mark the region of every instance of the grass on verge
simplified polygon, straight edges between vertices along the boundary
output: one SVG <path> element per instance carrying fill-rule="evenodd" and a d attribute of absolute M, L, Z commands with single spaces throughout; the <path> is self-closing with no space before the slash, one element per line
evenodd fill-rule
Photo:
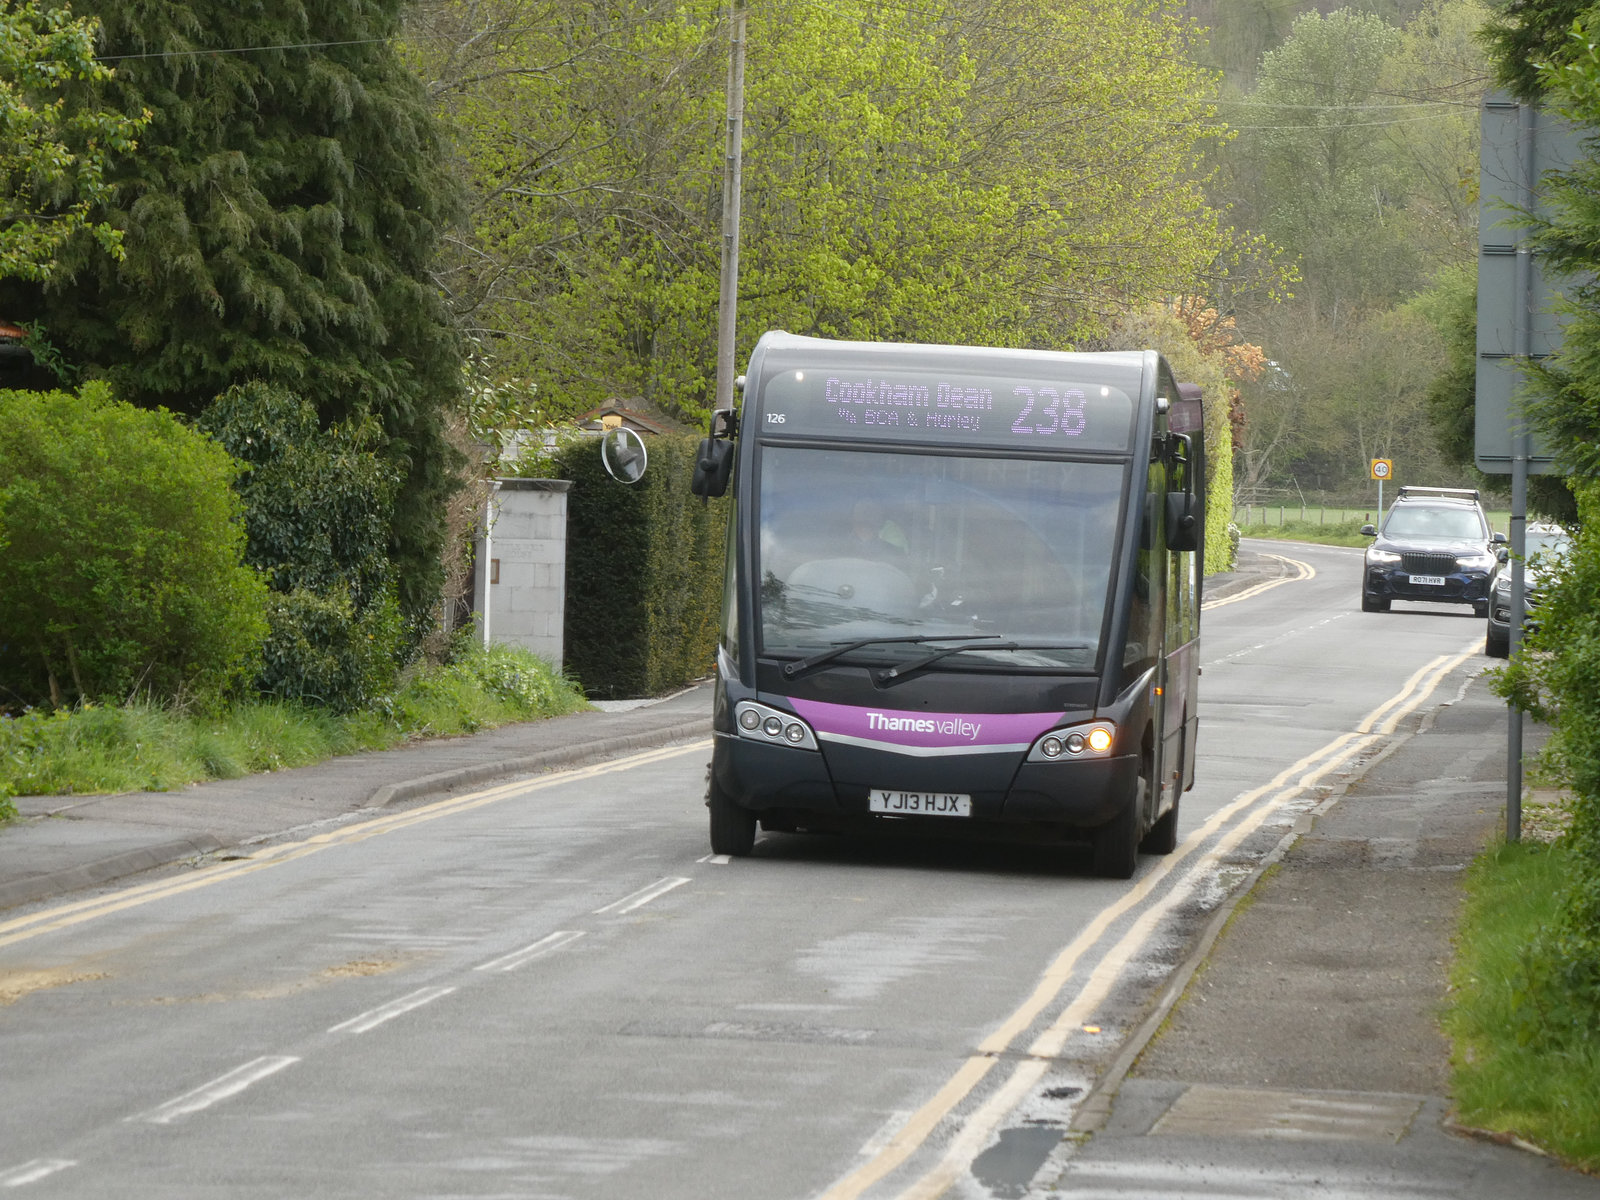
<path fill-rule="evenodd" d="M 396 692 L 363 711 L 345 714 L 273 701 L 249 701 L 215 714 L 187 713 L 144 702 L 115 707 L 93 706 L 0 719 L 0 821 L 15 814 L 7 796 L 170 790 L 190 783 L 316 763 L 338 755 L 390 747 L 419 738 L 471 733 L 509 723 L 570 713 L 588 707 L 580 689 L 543 660 L 517 647 L 474 648 L 447 665 L 413 668 Z"/>
<path fill-rule="evenodd" d="M 1251 510 L 1252 516 L 1261 518 L 1247 523 L 1236 518 L 1234 523 L 1243 537 L 1289 540 L 1320 544 L 1363 548 L 1371 544 L 1372 538 L 1360 533 L 1365 517 L 1376 522 L 1376 517 L 1370 514 L 1347 515 L 1339 509 L 1339 515 L 1330 517 L 1325 512 L 1313 518 L 1309 513 L 1304 519 L 1289 514 L 1298 514 L 1298 509 L 1290 507 L 1282 511 L 1257 506 Z M 1509 515 L 1491 510 L 1487 515 L 1494 531 L 1509 532 Z"/>
<path fill-rule="evenodd" d="M 1529 960 L 1540 929 L 1555 920 L 1569 866 L 1566 843 L 1525 842 L 1493 846 L 1478 859 L 1469 873 L 1444 1028 L 1452 1040 L 1453 1091 L 1460 1121 L 1466 1125 L 1516 1136 L 1544 1148 L 1584 1170 L 1600 1172 L 1600 1039 L 1574 1034 L 1553 1037 L 1538 1020 L 1536 994 L 1529 981 L 1540 973 L 1540 965 Z"/>
<path fill-rule="evenodd" d="M 1371 543 L 1371 538 L 1361 534 L 1359 521 L 1332 522 L 1320 525 L 1317 521 L 1301 521 L 1290 519 L 1283 523 L 1239 525 L 1241 537 L 1299 541 L 1326 545 L 1364 547 Z"/>

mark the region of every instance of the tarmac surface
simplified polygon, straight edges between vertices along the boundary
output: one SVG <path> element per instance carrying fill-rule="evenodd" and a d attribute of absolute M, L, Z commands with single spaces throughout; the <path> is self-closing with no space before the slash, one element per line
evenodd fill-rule
<path fill-rule="evenodd" d="M 1476 680 L 1305 820 L 1278 850 L 1276 865 L 1224 906 L 1144 1024 L 1079 1109 L 1075 1131 L 1045 1164 L 1036 1159 L 1004 1195 L 1284 1196 L 1600 1197 L 1600 1179 L 1565 1169 L 1527 1147 L 1495 1143 L 1454 1126 L 1448 1096 L 1448 1047 L 1438 1028 L 1465 865 L 1503 826 L 1506 709 Z M 0 912 L 277 839 L 386 806 L 709 735 L 711 688 L 701 684 L 665 699 L 547 720 L 164 793 L 18 798 L 19 819 L 0 828 Z M 1208 579 L 1210 595 L 1249 577 Z"/>
<path fill-rule="evenodd" d="M 472 736 L 435 739 L 389 750 L 339 757 L 317 765 L 193 785 L 179 790 L 105 795 L 16 797 L 19 820 L 0 826 L 0 911 L 124 879 L 133 874 L 302 833 L 322 823 L 346 820 L 354 814 L 424 797 L 440 798 L 496 780 L 580 765 L 711 734 L 711 686 L 705 683 L 664 699 L 502 727 Z"/>
<path fill-rule="evenodd" d="M 1048 1195 L 1429 1198 L 1600 1197 L 1600 1179 L 1565 1168 L 1530 1145 L 1461 1127 L 1449 1100 L 1450 1048 L 1436 1020 L 1446 998 L 1465 867 L 1505 826 L 1507 709 L 1479 677 L 1304 819 L 1245 888 L 1223 906 L 1150 1015 L 1079 1110 L 1070 1141 L 1035 1179 L 1050 1181 Z"/>

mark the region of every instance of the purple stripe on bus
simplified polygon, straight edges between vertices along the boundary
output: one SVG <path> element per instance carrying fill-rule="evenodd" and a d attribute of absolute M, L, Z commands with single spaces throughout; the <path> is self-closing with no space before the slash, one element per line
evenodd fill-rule
<path fill-rule="evenodd" d="M 910 747 L 930 748 L 1027 744 L 1063 721 L 1063 712 L 993 714 L 966 714 L 867 708 L 791 698 L 795 711 L 809 722 L 819 736 L 840 736 Z"/>

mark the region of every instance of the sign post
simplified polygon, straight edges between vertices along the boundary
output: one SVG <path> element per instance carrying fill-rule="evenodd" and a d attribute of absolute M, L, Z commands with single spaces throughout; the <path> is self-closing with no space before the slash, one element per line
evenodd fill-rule
<path fill-rule="evenodd" d="M 1381 522 L 1383 514 L 1383 482 L 1392 476 L 1392 460 L 1384 458 L 1373 458 L 1370 463 L 1370 477 L 1378 482 L 1377 519 Z"/>
<path fill-rule="evenodd" d="M 1490 93 L 1482 103 L 1481 128 L 1475 402 L 1475 459 L 1481 472 L 1510 475 L 1512 499 L 1509 527 L 1511 583 L 1509 653 L 1518 653 L 1525 602 L 1524 562 L 1528 476 L 1554 471 L 1554 452 L 1536 437 L 1523 418 L 1519 396 L 1524 366 L 1561 350 L 1565 318 L 1557 303 L 1564 281 L 1545 272 L 1519 220 L 1519 214 L 1545 212 L 1539 185 L 1549 172 L 1562 169 L 1581 158 L 1584 133 L 1556 117 L 1501 93 Z M 1508 702 L 1506 840 L 1520 841 L 1523 738 L 1523 713 Z"/>

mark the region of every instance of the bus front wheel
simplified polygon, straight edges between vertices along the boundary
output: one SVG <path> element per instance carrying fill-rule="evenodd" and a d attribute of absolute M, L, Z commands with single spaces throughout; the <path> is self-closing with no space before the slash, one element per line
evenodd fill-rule
<path fill-rule="evenodd" d="M 1094 875 L 1104 878 L 1130 879 L 1136 870 L 1142 819 L 1147 805 L 1149 772 L 1147 762 L 1139 775 L 1131 802 L 1114 818 L 1094 831 L 1092 842 L 1093 859 L 1092 868 Z"/>
<path fill-rule="evenodd" d="M 752 853 L 758 820 L 754 813 L 740 807 L 720 787 L 713 776 L 709 783 L 708 798 L 710 843 L 713 854 L 743 857 Z"/>

